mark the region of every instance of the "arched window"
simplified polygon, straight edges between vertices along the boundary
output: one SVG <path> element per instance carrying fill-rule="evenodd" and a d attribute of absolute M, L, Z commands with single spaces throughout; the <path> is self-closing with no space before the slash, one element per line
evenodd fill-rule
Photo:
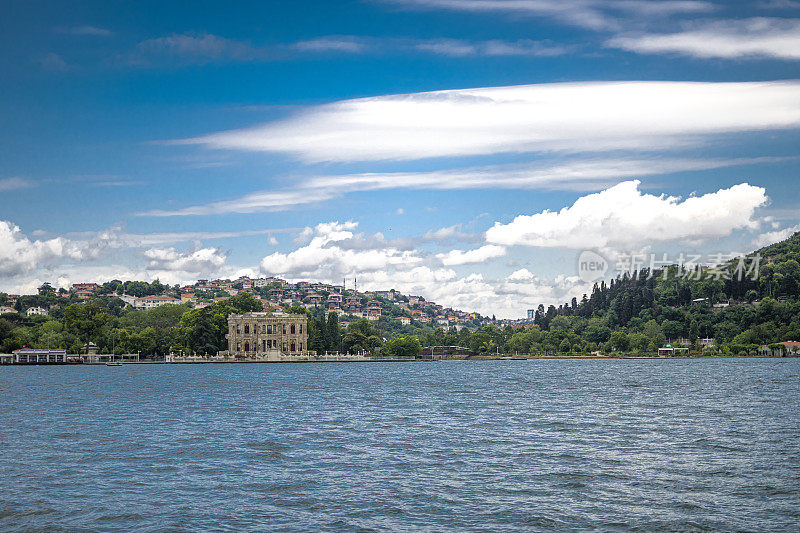
<path fill-rule="evenodd" d="M 244 350 L 245 352 L 249 352 L 249 343 L 247 342 L 245 342 L 244 346 Z"/>
<path fill-rule="evenodd" d="M 293 323 L 290 327 L 290 332 L 291 334 L 295 334 L 296 333 L 296 329 L 294 324 Z M 294 351 L 293 349 L 292 351 Z"/>
<path fill-rule="evenodd" d="M 249 334 L 249 325 L 245 325 L 244 328 L 244 332 L 245 334 Z"/>

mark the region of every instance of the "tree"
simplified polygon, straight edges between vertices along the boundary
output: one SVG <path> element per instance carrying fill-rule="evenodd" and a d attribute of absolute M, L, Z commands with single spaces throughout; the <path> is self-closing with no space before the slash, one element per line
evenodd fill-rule
<path fill-rule="evenodd" d="M 41 296 L 55 295 L 56 292 L 49 282 L 46 282 L 38 288 L 38 294 Z"/>
<path fill-rule="evenodd" d="M 616 350 L 621 351 L 628 351 L 630 347 L 630 340 L 628 336 L 625 332 L 621 331 L 616 331 L 611 334 L 610 341 L 612 345 Z"/>
<path fill-rule="evenodd" d="M 343 338 L 343 350 L 347 352 L 362 352 L 371 353 L 383 343 L 371 323 L 364 319 L 360 319 L 348 325 Z"/>
<path fill-rule="evenodd" d="M 341 347 L 341 330 L 339 325 L 338 316 L 336 312 L 329 312 L 326 326 L 325 337 L 327 348 L 332 351 L 340 351 Z"/>
<path fill-rule="evenodd" d="M 418 356 L 421 350 L 421 345 L 416 336 L 404 336 L 402 337 L 396 337 L 386 342 L 381 349 L 381 353 L 390 356 Z"/>
<path fill-rule="evenodd" d="M 98 300 L 94 299 L 82 304 L 72 304 L 66 310 L 64 316 L 64 320 L 68 329 L 74 332 L 80 337 L 86 339 L 86 348 L 88 353 L 89 345 L 92 339 L 108 321 L 109 315 L 104 306 L 102 306 Z"/>
<path fill-rule="evenodd" d="M 676 339 L 682 335 L 684 329 L 684 325 L 678 321 L 670 320 L 666 320 L 661 324 L 661 328 L 664 334 L 667 338 L 672 340 Z"/>

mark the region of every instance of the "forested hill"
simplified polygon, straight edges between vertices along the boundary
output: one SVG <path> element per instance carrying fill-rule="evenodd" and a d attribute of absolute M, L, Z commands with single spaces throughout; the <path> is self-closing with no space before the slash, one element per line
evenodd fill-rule
<path fill-rule="evenodd" d="M 542 330 L 550 330 L 554 324 L 563 329 L 566 325 L 580 340 L 601 344 L 615 331 L 626 333 L 629 341 L 641 343 L 635 348 L 652 350 L 654 345 L 682 338 L 695 342 L 703 338 L 714 338 L 718 347 L 724 345 L 732 352 L 752 351 L 753 346 L 800 339 L 800 231 L 788 239 L 753 252 L 743 259 L 733 259 L 717 268 L 682 268 L 677 265 L 655 270 L 644 268 L 611 281 L 596 284 L 591 294 L 558 307 L 538 308 L 535 321 Z M 586 334 L 590 327 L 595 334 Z M 615 345 L 614 349 L 626 349 Z"/>

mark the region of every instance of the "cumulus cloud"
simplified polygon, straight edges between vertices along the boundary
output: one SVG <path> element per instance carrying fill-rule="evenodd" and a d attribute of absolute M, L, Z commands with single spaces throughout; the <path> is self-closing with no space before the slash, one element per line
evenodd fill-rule
<path fill-rule="evenodd" d="M 359 288 L 365 290 L 385 290 L 393 288 L 407 294 L 420 294 L 431 300 L 446 306 L 507 317 L 523 316 L 527 308 L 540 304 L 562 303 L 573 296 L 580 296 L 587 287 L 578 277 L 558 276 L 552 279 L 539 278 L 530 274 L 523 278 L 519 271 L 506 278 L 486 279 L 482 273 L 472 272 L 461 275 L 448 266 L 436 266 L 415 250 L 404 250 L 383 239 L 382 235 L 366 236 L 356 233 L 359 223 L 351 221 L 323 223 L 311 228 L 305 242 L 289 253 L 274 253 L 261 260 L 261 273 L 269 275 L 280 275 L 293 281 L 304 280 L 315 280 L 340 283 L 342 279 L 357 277 Z M 493 255 L 500 247 L 488 245 L 477 251 L 458 252 L 452 256 L 460 258 L 449 266 L 462 265 L 477 261 L 477 254 Z"/>
<path fill-rule="evenodd" d="M 623 49 L 639 53 L 677 53 L 702 58 L 775 58 L 789 60 L 800 60 L 800 19 L 759 18 L 740 20 L 715 21 L 696 23 L 681 32 L 668 34 L 645 34 L 615 37 L 607 42 L 607 46 Z"/>
<path fill-rule="evenodd" d="M 401 249 L 382 240 L 382 236 L 376 238 L 372 246 L 359 246 L 358 241 L 363 238 L 354 233 L 358 226 L 357 222 L 350 221 L 345 223 L 333 222 L 320 224 L 303 234 L 311 239 L 306 244 L 289 253 L 276 252 L 263 258 L 259 266 L 263 273 L 271 275 L 282 275 L 292 279 L 312 279 L 336 283 L 346 276 L 384 270 L 397 265 L 407 266 L 419 263 L 422 259 L 416 252 Z"/>
<path fill-rule="evenodd" d="M 60 237 L 43 240 L 31 240 L 21 231 L 19 227 L 7 221 L 0 221 L 0 275 L 7 276 L 17 276 L 32 271 L 38 267 L 51 263 L 56 260 L 65 258 L 74 259 L 82 259 L 85 255 L 84 251 L 75 243 Z"/>
<path fill-rule="evenodd" d="M 359 287 L 370 290 L 393 288 L 407 294 L 420 294 L 430 301 L 458 309 L 476 311 L 489 315 L 495 314 L 501 318 L 517 318 L 525 316 L 526 310 L 540 305 L 559 305 L 590 291 L 592 287 L 575 276 L 559 275 L 553 278 L 542 278 L 532 275 L 522 278 L 518 272 L 505 278 L 487 279 L 483 274 L 475 272 L 460 276 L 452 268 L 437 268 L 421 265 L 393 271 L 375 271 L 358 276 Z"/>
<path fill-rule="evenodd" d="M 149 265 L 150 269 L 210 274 L 219 272 L 226 263 L 227 259 L 227 254 L 216 248 L 203 248 L 182 252 L 171 247 L 169 248 L 152 248 L 144 251 L 144 256 L 150 260 Z"/>
<path fill-rule="evenodd" d="M 600 192 L 581 197 L 573 205 L 556 212 L 547 210 L 533 215 L 520 215 L 508 224 L 497 223 L 485 233 L 487 242 L 505 246 L 557 247 L 578 249 L 597 248 L 634 248 L 657 242 L 675 241 L 696 242 L 727 236 L 737 229 L 757 229 L 760 223 L 755 217 L 755 211 L 767 202 L 765 189 L 744 183 L 700 196 L 693 196 L 683 200 L 671 196 L 646 194 L 639 190 L 640 181 L 635 180 L 622 183 Z"/>
<path fill-rule="evenodd" d="M 202 145 L 213 148 L 289 153 L 307 162 L 337 161 L 411 160 L 438 157 L 455 157 L 517 152 L 579 152 L 618 149 L 651 150 L 655 147 L 662 149 L 696 142 L 706 136 L 760 130 L 795 128 L 800 124 L 800 103 L 796 98 L 800 84 L 796 81 L 727 83 L 642 81 L 638 82 L 604 82 L 564 83 L 454 90 L 355 99 L 314 107 L 287 119 L 251 128 L 221 132 L 175 142 Z"/>
<path fill-rule="evenodd" d="M 500 257 L 506 255 L 506 250 L 504 247 L 495 245 L 485 245 L 476 249 L 465 251 L 455 249 L 446 253 L 438 254 L 436 257 L 440 259 L 443 265 L 448 266 L 452 266 L 476 263 L 482 263 L 490 259 Z"/>

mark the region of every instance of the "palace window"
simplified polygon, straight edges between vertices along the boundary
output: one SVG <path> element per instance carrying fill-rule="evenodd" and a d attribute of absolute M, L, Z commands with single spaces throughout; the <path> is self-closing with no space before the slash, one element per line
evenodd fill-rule
<path fill-rule="evenodd" d="M 249 334 L 249 325 L 245 325 L 244 328 L 244 332 L 245 334 Z"/>
<path fill-rule="evenodd" d="M 292 342 L 290 348 L 292 349 L 289 351 L 293 352 L 297 351 L 295 349 L 295 344 L 296 343 Z"/>
<path fill-rule="evenodd" d="M 266 334 L 266 325 L 262 325 L 262 334 Z"/>
<path fill-rule="evenodd" d="M 302 334 L 303 332 L 303 327 L 301 323 L 299 326 L 299 334 Z M 302 352 L 302 347 L 301 350 Z"/>
<path fill-rule="evenodd" d="M 283 324 L 282 331 L 284 335 L 287 333 L 287 329 L 286 324 Z"/>
<path fill-rule="evenodd" d="M 241 342 L 237 342 L 236 347 L 236 352 L 241 351 Z"/>
<path fill-rule="evenodd" d="M 267 332 L 268 334 L 272 334 L 273 332 L 273 327 L 272 325 L 268 325 L 267 328 Z"/>
<path fill-rule="evenodd" d="M 282 351 L 285 352 L 287 351 L 287 343 L 284 342 L 282 345 Z"/>
<path fill-rule="evenodd" d="M 244 350 L 245 352 L 249 352 L 249 343 L 247 342 L 245 342 L 244 346 Z"/>
<path fill-rule="evenodd" d="M 238 323 L 236 326 L 236 333 L 239 334 L 241 333 L 240 325 Z"/>
<path fill-rule="evenodd" d="M 266 340 L 262 340 L 262 351 L 266 351 L 267 349 L 267 342 Z"/>
<path fill-rule="evenodd" d="M 291 334 L 295 334 L 296 333 L 296 329 L 294 324 L 293 323 L 290 327 L 290 332 Z"/>

